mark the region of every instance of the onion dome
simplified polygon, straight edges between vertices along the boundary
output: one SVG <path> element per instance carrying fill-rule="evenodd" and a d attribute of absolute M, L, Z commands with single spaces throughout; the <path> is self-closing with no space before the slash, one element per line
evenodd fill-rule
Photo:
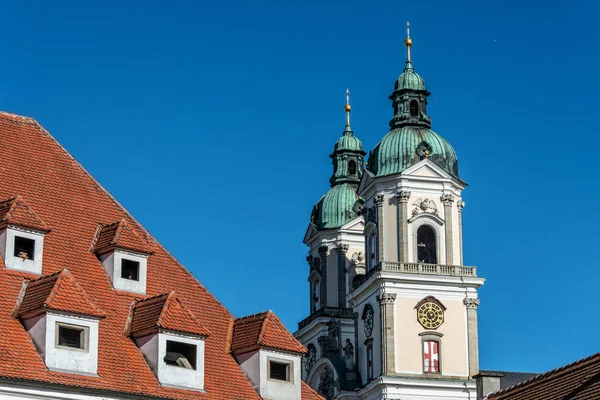
<path fill-rule="evenodd" d="M 332 187 L 317 203 L 313 208 L 311 218 L 311 222 L 316 225 L 317 229 L 334 229 L 340 227 L 359 216 L 353 209 L 358 197 L 356 191 L 358 186 L 354 184 L 344 183 Z"/>
<path fill-rule="evenodd" d="M 311 222 L 316 225 L 318 229 L 331 229 L 338 228 L 359 216 L 353 209 L 357 199 L 357 189 L 363 172 L 364 152 L 361 141 L 355 137 L 350 124 L 350 117 L 351 107 L 349 103 L 349 93 L 347 89 L 345 110 L 346 114 L 346 125 L 341 137 L 335 144 L 333 152 L 330 156 L 333 164 L 333 173 L 330 179 L 331 189 L 323 196 L 319 200 L 313 208 Z"/>
<path fill-rule="evenodd" d="M 424 81 L 414 70 L 410 57 L 412 42 L 407 25 L 407 38 L 405 42 L 407 49 L 407 55 L 406 68 L 395 83 L 394 91 L 390 96 L 395 114 L 389 123 L 391 129 L 370 153 L 367 169 L 375 175 L 380 176 L 400 173 L 424 158 L 429 158 L 449 173 L 458 178 L 458 163 L 455 151 L 449 143 L 441 136 L 431 130 L 431 119 L 427 114 L 428 93 L 425 88 Z"/>

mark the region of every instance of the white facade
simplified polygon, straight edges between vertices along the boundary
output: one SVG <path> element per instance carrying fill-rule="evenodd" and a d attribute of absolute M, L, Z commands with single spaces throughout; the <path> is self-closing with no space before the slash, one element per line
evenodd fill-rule
<path fill-rule="evenodd" d="M 242 369 L 262 398 L 278 400 L 301 400 L 301 355 L 267 349 L 258 349 L 258 350 L 235 356 Z M 288 364 L 288 379 L 284 380 L 280 379 L 274 379 L 270 377 L 270 363 Z"/>
<path fill-rule="evenodd" d="M 23 322 L 38 350 L 44 359 L 47 367 L 51 370 L 56 371 L 89 375 L 96 375 L 98 366 L 98 330 L 99 318 L 90 317 L 72 314 L 66 314 L 49 311 L 39 316 L 24 320 Z M 82 348 L 71 348 L 59 345 L 58 336 L 58 326 L 77 328 L 82 328 Z"/>
<path fill-rule="evenodd" d="M 108 274 L 115 289 L 130 292 L 141 294 L 146 294 L 147 264 L 148 255 L 141 253 L 120 249 L 116 249 L 108 253 L 101 255 L 100 259 L 104 266 Z M 124 259 L 138 264 L 138 279 L 128 279 L 123 277 L 122 271 Z"/>
<path fill-rule="evenodd" d="M 41 275 L 42 269 L 44 233 L 34 230 L 24 228 L 12 225 L 10 225 L 0 232 L 0 252 L 6 268 L 16 270 L 37 274 Z M 34 252 L 26 257 L 15 254 L 15 240 L 20 237 L 28 240 L 32 240 L 34 244 Z"/>

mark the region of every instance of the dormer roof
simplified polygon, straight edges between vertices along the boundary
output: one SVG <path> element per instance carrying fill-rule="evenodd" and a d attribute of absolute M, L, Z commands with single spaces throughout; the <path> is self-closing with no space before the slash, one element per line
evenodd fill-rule
<path fill-rule="evenodd" d="M 262 348 L 269 348 L 304 354 L 307 350 L 285 327 L 276 315 L 271 311 L 268 311 L 235 319 L 232 344 L 231 350 L 235 353 L 240 354 Z"/>
<path fill-rule="evenodd" d="M 129 326 L 129 335 L 135 338 L 144 336 L 155 333 L 162 329 L 172 331 L 202 336 L 209 336 L 209 331 L 202 326 L 190 310 L 176 296 L 174 291 L 135 301 L 132 305 Z"/>
<path fill-rule="evenodd" d="M 94 305 L 85 292 L 79 285 L 75 279 L 66 268 L 52 274 L 33 280 L 25 280 L 14 311 L 13 316 L 18 317 L 29 318 L 43 313 L 48 310 L 52 310 L 72 313 L 103 318 L 106 315 L 98 308 Z"/>
<path fill-rule="evenodd" d="M 118 248 L 135 251 L 148 254 L 152 254 L 152 251 L 145 240 L 138 236 L 128 225 L 125 219 L 122 219 L 107 225 L 99 225 L 94 246 L 95 253 L 102 254 Z"/>
<path fill-rule="evenodd" d="M 0 228 L 3 228 L 10 224 L 45 232 L 51 231 L 44 222 L 24 200 L 22 196 L 19 195 L 0 202 Z"/>

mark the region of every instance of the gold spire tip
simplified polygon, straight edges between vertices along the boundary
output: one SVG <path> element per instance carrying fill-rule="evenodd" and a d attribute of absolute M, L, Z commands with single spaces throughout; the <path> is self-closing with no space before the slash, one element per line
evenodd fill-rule
<path fill-rule="evenodd" d="M 349 101 L 349 97 L 350 93 L 349 89 L 346 89 L 346 103 L 344 108 L 345 112 L 349 113 L 351 110 L 350 102 Z"/>
<path fill-rule="evenodd" d="M 408 20 L 406 26 L 407 36 L 404 42 L 407 48 L 407 61 L 411 61 L 411 52 L 412 40 L 410 37 L 410 23 Z"/>

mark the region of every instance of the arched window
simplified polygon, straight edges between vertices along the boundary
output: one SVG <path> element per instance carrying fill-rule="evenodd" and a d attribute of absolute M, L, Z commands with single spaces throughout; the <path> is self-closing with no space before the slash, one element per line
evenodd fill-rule
<path fill-rule="evenodd" d="M 357 168 L 356 161 L 352 160 L 350 160 L 348 166 L 348 171 L 350 175 L 355 175 L 356 173 Z"/>
<path fill-rule="evenodd" d="M 417 100 L 411 100 L 409 104 L 409 107 L 410 115 L 415 117 L 419 115 L 419 105 Z"/>
<path fill-rule="evenodd" d="M 377 247 L 377 243 L 376 234 L 374 230 L 369 234 L 368 239 L 368 250 L 367 269 L 369 270 L 373 268 L 376 264 L 377 260 L 377 253 L 376 255 Z"/>
<path fill-rule="evenodd" d="M 312 311 L 316 311 L 320 309 L 320 283 L 319 279 L 317 279 L 313 281 L 312 286 L 312 291 L 311 295 L 312 301 Z"/>
<path fill-rule="evenodd" d="M 418 228 L 417 233 L 417 262 L 423 263 L 436 264 L 437 262 L 437 250 L 436 235 L 434 230 L 431 226 L 423 225 Z"/>
<path fill-rule="evenodd" d="M 423 340 L 423 365 L 425 373 L 440 373 L 440 341 L 436 340 Z"/>

